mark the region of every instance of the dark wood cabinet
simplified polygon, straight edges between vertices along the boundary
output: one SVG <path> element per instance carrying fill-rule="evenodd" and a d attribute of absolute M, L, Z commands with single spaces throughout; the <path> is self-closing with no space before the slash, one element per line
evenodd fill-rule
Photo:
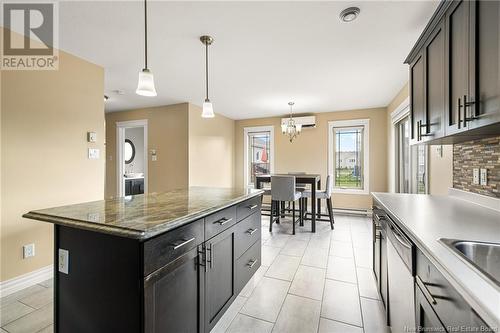
<path fill-rule="evenodd" d="M 498 1 L 475 0 L 456 0 L 452 1 L 442 1 L 421 36 L 405 61 L 409 66 L 410 75 L 411 139 L 411 144 L 426 143 L 435 144 L 452 143 L 500 134 L 500 22 L 500 7 Z"/>
<path fill-rule="evenodd" d="M 475 93 L 475 98 L 476 102 L 468 109 L 467 117 L 471 120 L 467 121 L 469 128 L 473 129 L 493 124 L 500 122 L 500 1 L 475 1 L 471 3 L 471 15 L 476 16 L 476 29 L 471 38 L 471 46 L 477 52 L 474 54 L 476 61 L 476 76 L 472 83 Z"/>
<path fill-rule="evenodd" d="M 467 123 L 464 119 L 465 112 L 471 102 L 470 85 L 468 80 L 472 79 L 469 75 L 469 70 L 471 59 L 469 39 L 470 35 L 470 30 L 473 26 L 470 21 L 470 0 L 461 0 L 452 3 L 445 16 L 445 20 L 447 36 L 446 41 L 446 79 L 447 85 L 446 94 L 448 106 L 445 113 L 446 119 L 446 134 L 453 134 L 467 130 Z"/>
<path fill-rule="evenodd" d="M 144 192 L 144 179 L 125 179 L 125 195 L 132 195 L 143 194 Z"/>
<path fill-rule="evenodd" d="M 142 240 L 56 225 L 55 232 L 55 249 L 67 249 L 71 254 L 71 263 L 69 275 L 55 270 L 55 332 L 89 332 L 160 333 L 177 332 L 209 333 L 259 267 L 261 263 L 260 227 L 261 223 L 260 203 L 262 199 L 259 195 L 150 238 Z M 209 234 L 213 237 L 206 237 L 206 225 L 211 227 Z M 76 303 L 78 308 L 78 316 L 74 316 L 73 310 Z"/>
<path fill-rule="evenodd" d="M 232 227 L 231 228 L 214 237 L 206 242 L 206 248 L 207 256 L 206 261 L 207 269 L 205 277 L 205 284 L 206 288 L 205 299 L 205 316 L 206 332 L 210 331 L 217 322 L 236 296 L 235 285 L 235 272 L 234 268 L 235 262 L 235 232 L 236 228 Z"/>
<path fill-rule="evenodd" d="M 190 333 L 203 332 L 203 314 L 204 276 L 203 266 L 200 266 L 200 256 L 202 252 L 199 248 L 194 248 L 172 262 L 147 277 L 144 282 L 144 295 L 145 303 L 144 308 L 145 328 L 145 332 L 152 332 L 156 333 L 165 332 L 183 332 Z"/>
<path fill-rule="evenodd" d="M 419 129 L 421 138 L 425 138 L 425 141 L 430 140 L 435 137 L 442 137 L 444 134 L 444 127 L 445 123 L 443 111 L 446 107 L 445 100 L 445 42 L 446 38 L 445 33 L 444 24 L 440 24 L 435 30 L 424 47 L 425 79 L 424 95 L 425 97 L 425 121 Z"/>
<path fill-rule="evenodd" d="M 411 119 L 412 123 L 411 130 L 411 136 L 412 142 L 418 142 L 422 140 L 419 132 L 422 123 L 426 122 L 425 112 L 426 114 L 424 98 L 424 72 L 424 59 L 423 54 L 419 54 L 410 66 L 410 89 Z"/>
<path fill-rule="evenodd" d="M 418 286 L 414 289 L 416 290 L 415 301 L 415 306 L 416 314 L 415 312 L 416 324 L 417 328 L 421 331 L 436 332 L 446 332 L 445 328 L 432 308 L 432 307 L 425 297 L 421 290 Z"/>

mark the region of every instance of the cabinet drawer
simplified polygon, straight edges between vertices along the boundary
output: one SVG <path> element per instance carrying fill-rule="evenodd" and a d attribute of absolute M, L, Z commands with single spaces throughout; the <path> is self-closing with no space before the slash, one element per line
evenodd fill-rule
<path fill-rule="evenodd" d="M 237 210 L 236 217 L 237 215 L 237 220 L 240 221 L 255 212 L 260 210 L 261 206 L 261 196 L 257 196 L 257 197 L 252 198 L 241 203 L 237 205 Z"/>
<path fill-rule="evenodd" d="M 478 332 L 483 331 L 480 330 L 488 327 L 462 297 L 458 293 L 437 269 L 421 251 L 417 251 L 417 270 L 416 283 L 435 312 L 441 321 L 445 326 L 456 327 L 465 326 L 463 327 L 479 328 Z"/>
<path fill-rule="evenodd" d="M 144 275 L 147 275 L 159 268 L 162 267 L 200 244 L 204 241 L 204 228 L 203 219 L 200 219 L 182 227 L 158 236 L 144 243 Z"/>
<path fill-rule="evenodd" d="M 205 239 L 209 239 L 223 231 L 227 229 L 236 223 L 236 207 L 234 206 L 215 213 L 205 218 Z"/>
<path fill-rule="evenodd" d="M 240 222 L 236 225 L 235 240 L 235 258 L 239 258 L 255 241 L 261 238 L 261 214 L 258 212 L 249 216 Z"/>
<path fill-rule="evenodd" d="M 236 294 L 239 294 L 246 284 L 255 273 L 261 264 L 261 243 L 259 238 L 236 262 L 235 269 L 236 280 L 235 283 L 236 290 Z"/>

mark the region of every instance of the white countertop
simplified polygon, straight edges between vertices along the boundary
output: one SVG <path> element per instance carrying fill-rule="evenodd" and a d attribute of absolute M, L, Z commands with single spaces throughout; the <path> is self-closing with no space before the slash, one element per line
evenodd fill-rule
<path fill-rule="evenodd" d="M 500 288 L 484 279 L 471 267 L 465 263 L 454 253 L 437 239 L 444 238 L 500 243 L 500 211 L 493 209 L 494 205 L 489 208 L 463 199 L 464 196 L 437 196 L 417 194 L 371 193 L 384 209 L 435 265 L 471 306 L 491 328 L 498 329 L 500 325 Z"/>

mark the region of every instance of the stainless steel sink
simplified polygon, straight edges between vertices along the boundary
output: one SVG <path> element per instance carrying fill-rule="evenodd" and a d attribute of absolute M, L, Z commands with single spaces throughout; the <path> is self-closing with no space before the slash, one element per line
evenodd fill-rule
<path fill-rule="evenodd" d="M 491 243 L 474 241 L 470 241 L 451 239 L 440 239 L 440 241 L 455 253 L 462 259 L 470 264 L 484 276 L 497 285 L 500 286 L 500 243 Z"/>

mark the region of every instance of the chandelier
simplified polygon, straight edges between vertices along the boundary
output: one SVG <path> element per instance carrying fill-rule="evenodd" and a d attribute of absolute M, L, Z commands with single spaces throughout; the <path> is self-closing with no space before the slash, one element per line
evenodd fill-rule
<path fill-rule="evenodd" d="M 282 134 L 286 135 L 289 137 L 289 141 L 292 142 L 294 138 L 296 138 L 300 133 L 302 128 L 302 124 L 296 124 L 295 121 L 292 116 L 292 108 L 294 104 L 294 102 L 289 102 L 288 104 L 290 107 L 290 116 L 288 120 L 284 120 L 281 125 Z"/>

